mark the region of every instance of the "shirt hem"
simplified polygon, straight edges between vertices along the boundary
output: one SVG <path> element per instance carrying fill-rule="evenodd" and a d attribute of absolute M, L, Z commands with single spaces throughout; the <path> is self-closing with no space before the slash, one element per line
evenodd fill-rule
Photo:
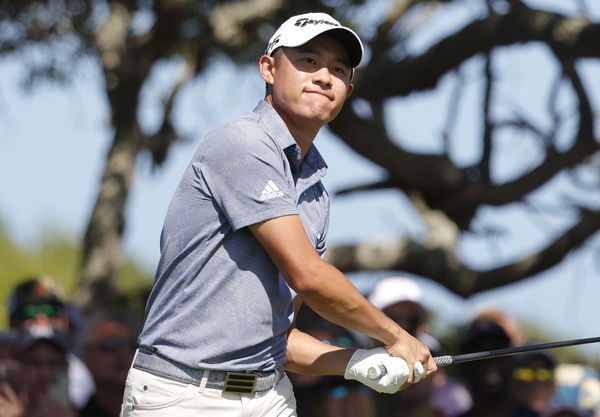
<path fill-rule="evenodd" d="M 240 218 L 230 220 L 231 225 L 234 230 L 238 230 L 244 227 L 261 222 L 267 220 L 288 215 L 298 215 L 299 213 L 296 208 L 278 208 L 274 209 L 271 209 Z"/>

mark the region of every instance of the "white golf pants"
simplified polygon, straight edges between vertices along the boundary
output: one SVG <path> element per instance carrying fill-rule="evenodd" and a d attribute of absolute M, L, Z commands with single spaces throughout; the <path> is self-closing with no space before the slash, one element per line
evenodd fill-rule
<path fill-rule="evenodd" d="M 296 417 L 296 402 L 290 380 L 286 375 L 270 390 L 249 395 L 243 395 L 223 393 L 222 390 L 196 386 L 153 375 L 147 372 L 132 368 L 128 373 L 121 412 L 121 417 L 196 417 L 200 416 L 233 417 Z"/>

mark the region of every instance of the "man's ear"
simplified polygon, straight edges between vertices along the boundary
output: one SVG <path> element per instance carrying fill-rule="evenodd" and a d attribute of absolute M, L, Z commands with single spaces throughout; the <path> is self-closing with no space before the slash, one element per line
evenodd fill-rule
<path fill-rule="evenodd" d="M 259 70 L 260 74 L 263 79 L 267 84 L 272 85 L 273 83 L 274 73 L 275 61 L 274 57 L 267 55 L 262 55 L 259 61 Z"/>
<path fill-rule="evenodd" d="M 353 83 L 349 83 L 347 89 L 346 95 L 346 99 L 350 97 L 354 89 L 354 85 Z"/>

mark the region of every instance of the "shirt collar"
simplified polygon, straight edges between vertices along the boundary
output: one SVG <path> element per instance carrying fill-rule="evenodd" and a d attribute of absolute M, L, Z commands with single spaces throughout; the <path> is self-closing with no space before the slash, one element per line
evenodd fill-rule
<path fill-rule="evenodd" d="M 260 116 L 261 124 L 269 136 L 273 138 L 284 151 L 292 166 L 295 176 L 297 176 L 300 170 L 299 164 L 301 151 L 285 124 L 275 109 L 270 104 L 261 99 L 253 111 Z M 314 173 L 321 177 L 325 176 L 327 169 L 327 165 L 320 153 L 313 143 L 307 153 L 302 164 L 302 176 L 310 176 Z M 304 171 L 309 167 L 310 174 Z"/>
<path fill-rule="evenodd" d="M 307 153 L 302 164 L 303 165 L 307 165 L 311 167 L 311 171 L 313 171 L 321 177 L 325 176 L 328 166 L 315 145 L 313 143 Z"/>
<path fill-rule="evenodd" d="M 254 112 L 260 116 L 260 121 L 262 126 L 269 135 L 279 144 L 282 149 L 285 149 L 293 145 L 297 145 L 296 142 L 290 133 L 287 127 L 277 112 L 270 104 L 263 100 L 261 100 L 254 109 Z"/>

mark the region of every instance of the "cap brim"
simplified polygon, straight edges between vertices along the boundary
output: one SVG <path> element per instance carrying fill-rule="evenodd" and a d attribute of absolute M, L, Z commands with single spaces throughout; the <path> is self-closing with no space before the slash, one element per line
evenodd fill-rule
<path fill-rule="evenodd" d="M 361 63 L 364 51 L 363 50 L 362 44 L 357 34 L 345 27 L 333 27 L 312 33 L 309 37 L 300 37 L 293 39 L 286 38 L 285 40 L 281 40 L 279 44 L 271 49 L 272 50 L 267 49 L 266 53 L 271 55 L 280 47 L 298 47 L 321 35 L 326 34 L 334 38 L 343 44 L 348 54 L 348 57 L 351 68 L 356 68 Z"/>
<path fill-rule="evenodd" d="M 356 34 L 355 34 L 346 28 L 333 28 L 326 31 L 322 32 L 322 34 L 326 33 L 340 41 L 346 48 L 350 62 L 351 67 L 354 68 L 358 66 L 361 63 L 363 54 L 362 45 Z"/>

